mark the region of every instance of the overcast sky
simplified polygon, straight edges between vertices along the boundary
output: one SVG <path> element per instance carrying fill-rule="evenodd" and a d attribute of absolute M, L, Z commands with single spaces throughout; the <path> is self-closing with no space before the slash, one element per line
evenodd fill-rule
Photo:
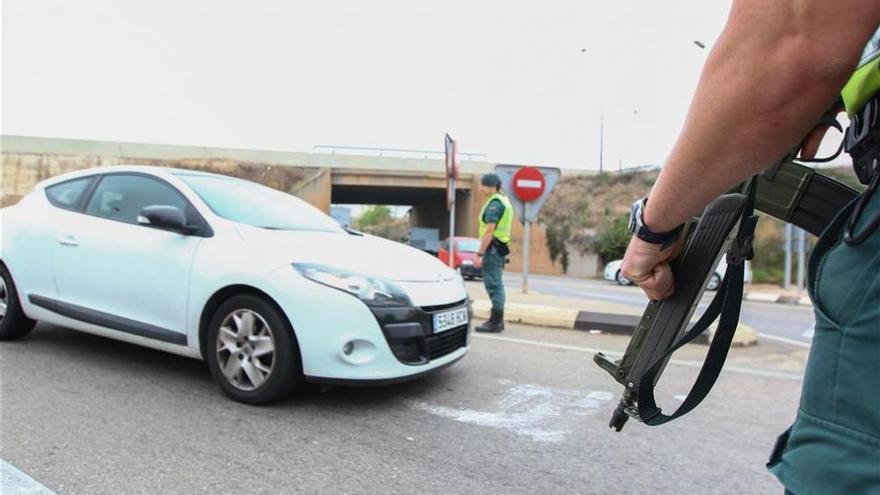
<path fill-rule="evenodd" d="M 491 161 L 594 169 L 598 167 L 600 112 L 604 107 L 606 168 L 663 162 L 683 121 L 701 67 L 724 22 L 731 2 L 726 0 L 624 1 L 547 0 L 542 2 L 451 0 L 441 2 L 393 1 L 240 1 L 2 0 L 2 133 L 9 134 L 277 150 L 309 151 L 317 144 L 441 150 L 445 131 L 460 141 L 460 150 L 487 154 Z M 706 43 L 705 51 L 694 44 L 694 39 Z"/>

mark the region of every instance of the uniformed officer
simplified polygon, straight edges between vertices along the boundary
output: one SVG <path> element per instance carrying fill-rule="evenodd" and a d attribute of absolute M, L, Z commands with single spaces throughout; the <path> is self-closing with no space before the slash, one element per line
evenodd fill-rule
<path fill-rule="evenodd" d="M 491 173 L 482 177 L 480 190 L 484 196 L 488 196 L 479 217 L 479 230 L 480 244 L 475 265 L 478 268 L 482 267 L 484 285 L 492 303 L 491 315 L 489 320 L 474 330 L 481 332 L 500 332 L 504 330 L 503 316 L 505 300 L 505 293 L 502 279 L 506 256 L 510 253 L 509 246 L 514 215 L 512 205 L 507 197 L 501 191 L 501 181 L 498 175 Z"/>
<path fill-rule="evenodd" d="M 668 262 L 676 249 L 665 246 L 681 224 L 720 194 L 772 165 L 803 139 L 800 155 L 809 157 L 815 153 L 826 128 L 809 130 L 842 93 L 852 124 L 846 140 L 860 179 L 869 189 L 842 211 L 824 232 L 810 260 L 809 289 L 815 307 L 816 325 L 798 413 L 793 426 L 780 438 L 768 465 L 790 494 L 880 494 L 880 228 L 880 197 L 878 193 L 880 146 L 880 3 L 876 0 L 778 0 L 734 0 L 726 27 L 707 60 L 683 130 L 641 212 L 647 232 L 633 237 L 623 261 L 623 275 L 639 284 L 653 300 L 665 299 L 676 290 Z"/>

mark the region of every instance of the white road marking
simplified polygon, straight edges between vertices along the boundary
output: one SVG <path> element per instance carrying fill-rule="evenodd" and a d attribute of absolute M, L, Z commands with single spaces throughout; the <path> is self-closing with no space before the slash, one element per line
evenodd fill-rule
<path fill-rule="evenodd" d="M 519 384 L 503 379 L 497 382 L 508 388 L 500 399 L 496 400 L 490 410 L 478 410 L 437 405 L 422 401 L 414 401 L 410 403 L 411 407 L 430 414 L 459 422 L 507 430 L 538 442 L 561 442 L 568 432 L 564 423 L 560 418 L 571 416 L 587 416 L 599 411 L 604 405 L 614 399 L 614 395 L 607 391 L 584 391 L 572 389 L 564 389 L 532 384 Z"/>
<path fill-rule="evenodd" d="M 32 478 L 4 460 L 0 459 L 0 493 L 12 495 L 54 495 L 56 494 Z"/>
<path fill-rule="evenodd" d="M 521 188 L 525 188 L 540 189 L 542 186 L 542 181 L 538 180 L 517 179 L 517 186 Z"/>
<path fill-rule="evenodd" d="M 756 334 L 761 338 L 772 340 L 789 344 L 805 348 L 810 348 L 812 344 L 804 342 L 763 333 Z"/>
<path fill-rule="evenodd" d="M 812 339 L 814 335 L 814 327 L 809 327 L 802 333 L 802 337 L 805 338 Z"/>
<path fill-rule="evenodd" d="M 601 352 L 610 358 L 622 356 L 621 352 L 569 345 L 544 342 L 508 337 L 478 334 L 473 334 L 472 336 L 479 339 L 495 340 L 500 341 L 556 349 L 568 350 L 577 352 L 594 353 Z M 798 374 L 763 370 L 726 365 L 723 370 L 730 372 L 756 376 L 796 381 L 802 381 L 802 375 Z M 702 369 L 703 363 L 699 361 L 695 361 L 677 360 L 673 359 L 668 362 L 674 365 Z"/>

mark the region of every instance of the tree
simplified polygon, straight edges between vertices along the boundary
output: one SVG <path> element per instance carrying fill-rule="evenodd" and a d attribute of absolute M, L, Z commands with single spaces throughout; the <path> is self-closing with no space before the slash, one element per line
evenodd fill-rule
<path fill-rule="evenodd" d="M 361 215 L 354 219 L 354 227 L 358 230 L 373 235 L 400 242 L 407 240 L 409 223 L 406 218 L 395 218 L 390 208 L 384 205 L 374 205 L 365 209 Z"/>
<path fill-rule="evenodd" d="M 605 263 L 622 258 L 628 245 L 630 238 L 630 233 L 628 227 L 628 218 L 626 215 L 620 216 L 612 216 L 608 215 L 605 219 L 597 235 L 595 243 L 595 251 Z"/>

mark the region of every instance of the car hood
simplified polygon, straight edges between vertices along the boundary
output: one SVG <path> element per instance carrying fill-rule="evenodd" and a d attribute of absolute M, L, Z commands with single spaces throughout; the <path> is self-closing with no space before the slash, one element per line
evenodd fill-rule
<path fill-rule="evenodd" d="M 285 263 L 312 263 L 325 265 L 362 274 L 400 282 L 430 282 L 455 279 L 456 273 L 436 258 L 422 251 L 400 243 L 368 235 L 355 235 L 344 233 L 269 230 L 244 226 L 236 226 L 240 234 L 248 244 L 255 244 L 254 251 Z"/>

